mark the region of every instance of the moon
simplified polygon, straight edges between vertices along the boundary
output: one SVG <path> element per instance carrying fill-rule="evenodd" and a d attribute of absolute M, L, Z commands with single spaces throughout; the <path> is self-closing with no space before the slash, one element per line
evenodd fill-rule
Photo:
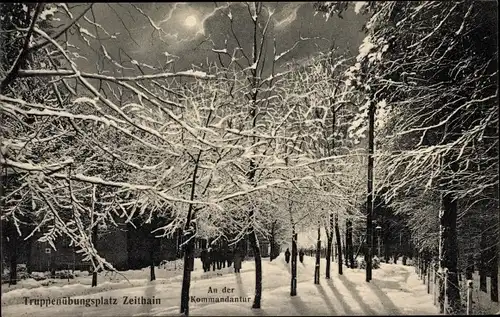
<path fill-rule="evenodd" d="M 189 16 L 185 18 L 184 24 L 185 26 L 190 28 L 196 26 L 198 22 L 196 17 L 192 15 Z"/>

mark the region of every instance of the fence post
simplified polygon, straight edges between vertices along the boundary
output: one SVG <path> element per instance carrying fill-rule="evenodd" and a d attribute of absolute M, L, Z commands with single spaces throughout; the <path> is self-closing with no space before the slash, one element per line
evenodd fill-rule
<path fill-rule="evenodd" d="M 467 295 L 467 309 L 466 313 L 467 315 L 471 315 L 472 307 L 472 300 L 473 286 L 473 282 L 472 280 L 468 280 Z"/>
<path fill-rule="evenodd" d="M 446 315 L 447 315 L 448 303 L 447 291 L 448 283 L 448 268 L 445 268 L 444 273 L 444 305 L 443 314 Z"/>

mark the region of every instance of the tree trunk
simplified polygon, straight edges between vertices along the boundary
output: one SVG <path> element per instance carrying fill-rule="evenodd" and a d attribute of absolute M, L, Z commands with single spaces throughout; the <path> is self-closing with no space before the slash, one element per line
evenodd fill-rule
<path fill-rule="evenodd" d="M 423 279 L 424 273 L 424 261 L 422 253 L 419 253 L 419 270 L 420 278 Z"/>
<path fill-rule="evenodd" d="M 343 270 L 342 255 L 342 246 L 340 232 L 338 222 L 338 215 L 336 215 L 335 218 L 335 233 L 337 241 L 338 247 L 338 272 L 341 276 L 343 274 Z"/>
<path fill-rule="evenodd" d="M 423 267 L 423 271 L 422 269 L 423 275 L 423 279 L 425 282 L 427 277 L 428 263 L 428 259 L 427 252 L 424 251 L 422 255 L 423 257 L 423 263 L 422 261 Z M 460 274 L 456 275 L 459 276 L 460 276 Z"/>
<path fill-rule="evenodd" d="M 346 256 L 349 260 L 349 266 L 350 268 L 354 268 L 354 249 L 353 245 L 352 228 L 352 222 L 349 218 L 346 222 L 346 236 L 347 234 L 346 241 L 346 246 L 347 252 Z"/>
<path fill-rule="evenodd" d="M 252 307 L 254 309 L 261 309 L 262 285 L 262 264 L 261 257 L 260 248 L 256 234 L 253 228 L 250 233 L 249 238 L 250 242 L 253 252 L 255 264 L 255 294 L 254 301 Z"/>
<path fill-rule="evenodd" d="M 150 255 L 150 281 L 152 281 L 156 280 L 155 271 L 155 250 L 153 246 L 151 246 Z M 155 240 L 151 241 L 153 243 L 154 241 Z M 154 240 L 154 237 L 153 238 Z"/>
<path fill-rule="evenodd" d="M 150 281 L 152 281 L 156 280 L 155 273 L 155 267 L 154 260 L 152 260 L 150 266 Z"/>
<path fill-rule="evenodd" d="M 417 268 L 418 277 L 421 278 L 422 268 L 422 260 L 420 252 L 417 251 L 416 254 L 416 260 L 417 264 L 416 268 Z"/>
<path fill-rule="evenodd" d="M 492 252 L 491 271 L 490 269 L 491 274 L 490 293 L 491 301 L 495 302 L 499 302 L 498 283 L 498 273 L 499 275 L 498 266 L 498 257 L 497 244 L 499 243 L 495 243 L 494 247 L 492 248 Z"/>
<path fill-rule="evenodd" d="M 156 252 L 160 249 L 161 245 L 160 246 L 159 240 L 156 239 L 153 233 L 149 232 L 149 236 L 150 260 L 150 281 L 152 281 L 156 280 L 155 269 Z M 149 230 L 154 230 L 151 228 L 149 228 Z"/>
<path fill-rule="evenodd" d="M 496 230 L 500 230 L 500 228 L 496 228 L 495 226 L 490 226 L 488 230 L 486 230 L 487 234 L 487 243 L 486 261 L 485 270 L 486 276 L 490 276 L 490 297 L 492 302 L 498 302 L 498 253 L 497 249 L 498 241 L 496 241 L 497 234 Z"/>
<path fill-rule="evenodd" d="M 94 247 L 97 248 L 97 244 L 98 228 L 97 224 L 93 227 L 92 232 L 92 237 L 91 237 Z M 92 274 L 92 278 L 91 287 L 96 287 L 97 285 L 97 270 L 95 267 Z M 94 220 L 95 222 L 95 219 Z"/>
<path fill-rule="evenodd" d="M 346 256 L 348 252 L 347 245 L 347 232 L 344 236 L 343 247 L 343 256 L 346 268 L 347 267 L 349 267 L 348 257 Z"/>
<path fill-rule="evenodd" d="M 485 234 L 483 229 L 481 234 L 480 241 L 480 251 L 479 264 L 478 266 L 480 279 L 479 280 L 479 287 L 480 291 L 487 293 L 487 279 L 486 272 L 487 252 L 486 239 Z"/>
<path fill-rule="evenodd" d="M 26 240 L 27 250 L 27 261 L 26 265 L 27 269 L 27 273 L 30 274 L 33 272 L 32 259 L 32 250 L 33 240 L 31 237 L 27 242 Z"/>
<path fill-rule="evenodd" d="M 317 247 L 316 245 L 316 260 L 315 267 L 314 280 L 314 284 L 319 284 L 320 282 L 320 261 L 321 241 L 321 237 L 320 226 L 318 223 Z"/>
<path fill-rule="evenodd" d="M 366 210 L 367 214 L 366 221 L 366 233 L 367 251 L 365 255 L 366 269 L 366 282 L 371 281 L 372 277 L 372 261 L 373 253 L 372 228 L 373 206 L 373 170 L 374 160 L 373 156 L 374 152 L 374 133 L 375 111 L 375 104 L 372 98 L 370 99 L 368 113 L 369 118 L 368 137 L 368 175 L 367 188 L 367 203 Z"/>
<path fill-rule="evenodd" d="M 331 266 L 332 256 L 331 252 L 333 236 L 333 232 L 331 230 L 330 233 L 327 237 L 327 241 L 326 260 L 326 270 L 325 275 L 326 273 L 326 279 L 330 279 L 331 273 Z"/>
<path fill-rule="evenodd" d="M 183 258 L 183 252 L 181 247 L 180 247 L 182 244 L 182 230 L 180 227 L 176 232 L 175 236 L 176 240 L 176 259 L 179 259 Z"/>
<path fill-rule="evenodd" d="M 275 232 L 275 227 L 276 221 L 274 221 L 271 226 L 270 241 L 270 261 L 271 263 L 274 258 L 275 252 Z"/>
<path fill-rule="evenodd" d="M 330 279 L 332 255 L 333 234 L 334 226 L 333 219 L 333 215 L 331 212 L 329 222 L 329 229 L 327 233 L 327 240 L 326 261 L 326 279 Z"/>
<path fill-rule="evenodd" d="M 188 210 L 186 218 L 186 223 L 184 224 L 183 233 L 184 255 L 183 279 L 181 293 L 181 302 L 180 313 L 185 316 L 189 316 L 189 297 L 192 267 L 190 266 L 194 266 L 194 237 L 196 233 L 196 227 L 193 222 L 195 212 L 193 204 L 189 204 Z M 202 150 L 200 150 L 196 159 L 192 177 L 190 196 L 190 200 L 194 200 L 196 197 L 196 181 L 199 164 L 202 153 Z M 208 118 L 209 121 L 210 116 Z"/>
<path fill-rule="evenodd" d="M 9 285 L 16 285 L 17 283 L 17 256 L 18 258 L 17 250 L 18 238 L 17 233 L 13 225 L 9 222 L 8 225 L 9 231 L 8 229 L 9 235 L 8 234 L 9 242 L 9 246 L 10 268 Z"/>
<path fill-rule="evenodd" d="M 448 300 L 448 306 L 451 314 L 458 312 L 460 307 L 460 291 L 458 287 L 458 272 L 457 268 L 458 264 L 458 256 L 457 233 L 456 227 L 457 219 L 457 200 L 451 195 L 447 193 L 442 195 L 442 212 L 440 216 L 440 222 L 441 230 L 440 234 L 442 246 L 441 244 L 442 252 L 440 262 L 442 268 L 448 268 L 448 277 L 446 293 Z"/>
<path fill-rule="evenodd" d="M 291 288 L 290 295 L 294 297 L 297 293 L 297 238 L 298 238 L 294 227 L 293 231 L 292 240 L 291 265 Z"/>
<path fill-rule="evenodd" d="M 497 302 L 499 301 L 498 284 L 498 278 L 500 267 L 500 209 L 497 202 L 496 209 L 497 207 L 497 233 L 495 241 L 497 241 L 495 253 L 494 263 L 493 264 L 494 266 L 492 270 L 492 288 L 491 293 L 492 291 L 491 297 L 492 301 Z M 500 120 L 497 120 L 497 126 L 496 135 L 500 135 Z M 500 153 L 500 142 L 497 142 L 497 153 Z M 496 187 L 496 192 L 499 193 L 499 188 L 498 183 Z M 499 102 L 497 111 L 500 111 L 500 104 Z"/>
<path fill-rule="evenodd" d="M 438 299 L 438 301 L 439 313 L 443 314 L 444 310 L 444 300 L 445 296 L 444 283 L 444 268 L 438 266 L 440 266 L 441 265 L 437 263 L 435 265 L 436 272 L 439 269 L 439 273 L 437 281 Z"/>
<path fill-rule="evenodd" d="M 194 239 L 192 239 L 192 232 L 187 232 L 185 236 L 186 245 L 184 245 L 183 276 L 181 295 L 181 305 L 180 312 L 185 316 L 189 316 L 189 293 L 191 277 L 191 269 L 190 265 L 194 250 Z"/>

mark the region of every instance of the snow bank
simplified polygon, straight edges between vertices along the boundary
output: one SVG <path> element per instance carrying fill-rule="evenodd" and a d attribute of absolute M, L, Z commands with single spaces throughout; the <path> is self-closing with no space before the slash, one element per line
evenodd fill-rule
<path fill-rule="evenodd" d="M 190 302 L 190 314 L 204 316 L 228 315 L 237 316 L 260 315 L 316 316 L 347 315 L 402 315 L 411 314 L 430 315 L 437 314 L 437 310 L 432 303 L 432 296 L 427 294 L 425 285 L 417 278 L 413 267 L 383 263 L 380 269 L 373 271 L 373 279 L 371 283 L 365 283 L 365 270 L 344 268 L 344 275 L 338 275 L 336 262 L 332 263 L 331 279 L 325 280 L 325 259 L 321 259 L 320 285 L 313 284 L 315 261 L 313 257 L 306 256 L 303 263 L 298 263 L 297 288 L 297 296 L 290 297 L 290 264 L 285 263 L 283 254 L 274 260 L 263 259 L 263 283 L 262 306 L 260 310 L 251 309 L 254 295 L 255 281 L 254 260 L 243 261 L 241 274 L 235 274 L 230 268 L 204 273 L 200 268 L 201 264 L 199 260 L 195 260 L 195 269 L 192 273 L 190 296 L 204 298 L 229 296 L 249 300 L 234 302 Z M 59 306 L 43 307 L 20 305 L 5 305 L 2 312 L 4 317 L 20 315 L 38 317 L 42 316 L 51 317 L 56 315 L 81 316 L 152 316 L 179 315 L 179 308 L 182 276 L 178 275 L 152 284 L 144 279 L 136 282 L 144 286 L 115 290 L 105 290 L 113 283 L 104 283 L 99 287 L 105 292 L 104 296 L 153 296 L 162 300 L 159 306 L 132 305 L 125 307 L 118 305 L 91 307 L 76 306 L 66 307 Z M 218 294 L 210 294 L 209 288 L 219 289 Z M 231 289 L 230 293 L 220 291 L 225 288 Z M 95 295 L 85 295 L 84 298 L 95 298 Z M 125 284 L 115 282 L 116 286 Z"/>
<path fill-rule="evenodd" d="M 13 290 L 2 295 L 2 306 L 8 305 L 21 304 L 24 302 L 23 298 L 28 297 L 32 299 L 41 298 L 55 298 L 67 296 L 76 296 L 92 294 L 116 289 L 120 289 L 147 285 L 148 281 L 143 279 L 141 280 L 130 280 L 130 283 L 124 280 L 119 282 L 104 282 L 97 285 L 97 287 L 91 287 L 91 285 L 79 284 L 72 284 L 60 286 L 54 286 L 31 288 L 32 289 L 21 288 Z"/>
<path fill-rule="evenodd" d="M 67 279 L 49 279 L 38 281 L 31 279 L 20 280 L 17 285 L 10 287 L 2 284 L 2 305 L 13 305 L 22 303 L 24 297 L 35 298 L 54 298 L 68 296 L 78 296 L 98 293 L 112 290 L 143 286 L 152 284 L 149 280 L 150 276 L 150 267 L 139 270 L 130 270 L 117 273 L 103 272 L 99 274 L 97 287 L 91 287 L 91 276 L 87 272 L 75 271 L 75 278 L 68 281 Z M 179 276 L 182 278 L 182 266 L 172 263 L 168 263 L 163 267 L 155 270 L 156 280 L 153 284 L 170 282 L 177 280 Z M 35 275 L 45 275 L 45 273 L 38 272 L 34 272 Z"/>

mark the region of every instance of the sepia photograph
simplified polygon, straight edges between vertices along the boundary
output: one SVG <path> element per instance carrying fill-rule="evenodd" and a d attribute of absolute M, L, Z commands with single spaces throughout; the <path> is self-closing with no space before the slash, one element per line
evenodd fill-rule
<path fill-rule="evenodd" d="M 0 105 L 1 317 L 264 316 L 483 315 L 500 315 L 499 293 L 500 243 L 499 169 L 498 0 L 459 0 L 453 1 L 169 2 L 55 3 L 51 2 L 0 3 Z"/>

